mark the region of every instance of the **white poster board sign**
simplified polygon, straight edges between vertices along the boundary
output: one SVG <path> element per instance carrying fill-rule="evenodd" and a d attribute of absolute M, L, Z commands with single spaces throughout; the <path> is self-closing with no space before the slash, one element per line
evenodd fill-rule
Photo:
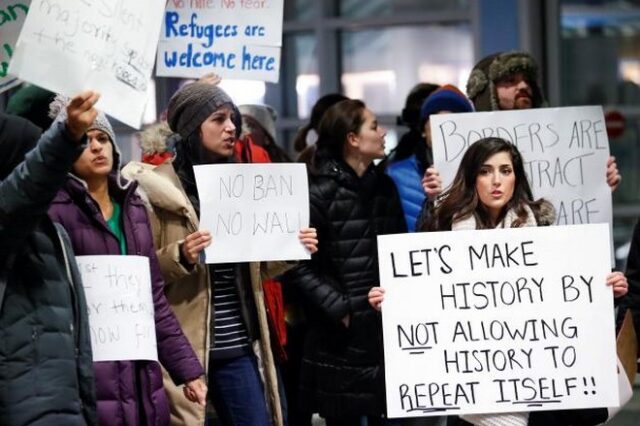
<path fill-rule="evenodd" d="M 609 145 L 602 108 L 598 106 L 550 108 L 459 114 L 434 115 L 430 117 L 433 146 L 434 162 L 442 177 L 445 189 L 452 182 L 464 153 L 470 145 L 484 137 L 496 136 L 508 140 L 517 146 L 523 157 L 526 172 L 535 198 L 543 197 L 554 205 L 556 212 L 556 224 L 612 223 L 612 205 L 611 192 L 605 180 L 606 165 L 609 154 Z"/>
<path fill-rule="evenodd" d="M 93 256 L 77 256 L 76 258 L 82 278 L 87 304 L 93 356 L 93 361 L 158 360 L 156 338 L 154 308 L 152 293 L 149 262 L 148 258 L 139 256 L 97 255 Z"/>
<path fill-rule="evenodd" d="M 72 96 L 84 90 L 91 89 L 99 91 L 102 95 L 98 105 L 100 109 L 132 127 L 139 128 L 143 118 L 165 0 L 109 1 L 57 0 L 33 0 L 30 10 L 17 43 L 9 70 L 10 74 L 54 92 Z"/>
<path fill-rule="evenodd" d="M 15 45 L 28 12 L 31 0 L 0 0 L 0 41 L 2 45 L 0 49 L 0 93 L 10 89 L 20 83 L 20 80 L 8 74 L 8 70 L 15 46 Z"/>
<path fill-rule="evenodd" d="M 306 166 L 302 164 L 280 164 L 220 164 L 195 166 L 194 170 L 200 201 L 200 228 L 210 230 L 213 242 L 205 251 L 206 263 L 310 259 L 309 254 L 298 238 L 300 229 L 309 225 L 309 199 Z"/>
<path fill-rule="evenodd" d="M 158 49 L 156 72 L 158 76 L 198 78 L 204 74 L 213 72 L 224 78 L 258 80 L 278 83 L 279 75 L 283 19 L 283 0 L 202 0 L 198 1 L 176 0 L 169 0 L 166 7 Z"/>
<path fill-rule="evenodd" d="M 403 234 L 378 237 L 380 278 L 386 293 L 382 306 L 387 406 L 389 417 L 409 417 L 605 407 L 618 405 L 617 363 L 612 288 L 604 285 L 609 269 L 609 231 L 606 224 L 592 224 L 512 229 Z"/>

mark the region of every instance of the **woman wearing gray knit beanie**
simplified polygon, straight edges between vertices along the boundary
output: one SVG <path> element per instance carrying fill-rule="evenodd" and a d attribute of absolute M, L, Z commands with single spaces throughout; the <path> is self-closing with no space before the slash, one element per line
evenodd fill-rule
<path fill-rule="evenodd" d="M 176 158 L 155 167 L 139 163 L 130 165 L 122 171 L 140 183 L 147 196 L 152 209 L 154 238 L 163 275 L 167 284 L 165 292 L 184 331 L 207 370 L 210 406 L 224 425 L 282 425 L 286 423 L 283 396 L 278 393 L 278 381 L 270 343 L 261 278 L 282 273 L 283 262 L 210 264 L 200 263 L 200 254 L 212 241 L 210 232 L 199 229 L 200 201 L 193 171 L 193 165 L 235 162 L 234 151 L 237 135 L 237 109 L 230 97 L 218 86 L 202 82 L 197 82 L 183 87 L 171 98 L 168 108 L 168 125 L 179 137 L 175 145 Z M 171 401 L 172 424 L 201 425 L 205 422 L 205 411 L 184 403 L 184 398 L 166 376 L 165 385 Z M 299 238 L 311 253 L 317 250 L 315 229 L 302 229 Z"/>

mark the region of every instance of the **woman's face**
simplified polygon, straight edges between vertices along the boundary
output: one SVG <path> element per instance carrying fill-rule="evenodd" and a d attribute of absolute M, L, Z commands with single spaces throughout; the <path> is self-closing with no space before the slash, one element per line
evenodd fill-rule
<path fill-rule="evenodd" d="M 200 126 L 200 134 L 203 148 L 209 153 L 216 157 L 220 157 L 227 158 L 232 156 L 234 152 L 235 136 L 235 126 L 232 121 L 233 113 L 233 109 L 228 107 L 222 107 L 211 114 Z"/>
<path fill-rule="evenodd" d="M 486 209 L 491 217 L 495 220 L 499 217 L 503 209 L 513 196 L 516 180 L 511 157 L 509 153 L 505 152 L 499 152 L 488 158 L 481 167 L 476 178 L 476 190 L 479 200 Z"/>
<path fill-rule="evenodd" d="M 383 158 L 385 154 L 385 142 L 386 130 L 378 124 L 376 116 L 369 109 L 365 108 L 363 112 L 364 121 L 358 132 L 355 136 L 355 140 L 357 143 L 357 149 L 360 155 L 372 161 L 379 158 Z"/>
<path fill-rule="evenodd" d="M 92 180 L 96 178 L 107 177 L 113 168 L 113 146 L 108 135 L 100 130 L 95 129 L 87 131 L 88 144 L 80 156 L 73 165 L 73 170 L 76 175 L 84 180 Z"/>

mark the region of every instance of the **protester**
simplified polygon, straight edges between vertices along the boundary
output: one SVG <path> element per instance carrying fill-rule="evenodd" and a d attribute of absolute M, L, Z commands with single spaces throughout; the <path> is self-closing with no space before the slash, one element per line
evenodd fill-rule
<path fill-rule="evenodd" d="M 638 347 L 640 348 L 640 221 L 634 227 L 627 259 L 625 274 L 629 284 L 629 293 L 622 299 L 619 307 L 620 311 L 619 317 L 622 318 L 626 310 L 630 310 L 633 318 L 636 333 L 636 337 L 639 343 Z"/>
<path fill-rule="evenodd" d="M 184 395 L 190 401 L 204 405 L 206 400 L 206 386 L 201 378 L 204 374 L 204 370 L 184 335 L 164 295 L 164 285 L 154 247 L 146 209 L 135 192 L 137 184 L 121 179 L 119 171 L 120 156 L 112 127 L 104 114 L 100 112 L 87 131 L 88 145 L 74 164 L 67 182 L 54 199 L 49 210 L 50 218 L 64 227 L 68 233 L 76 255 L 135 255 L 149 257 L 158 359 L 177 385 L 184 385 Z M 98 420 L 100 424 L 119 425 L 168 425 L 170 420 L 168 401 L 163 387 L 160 363 L 153 361 L 132 360 L 128 361 L 106 361 L 94 363 Z M 52 114 L 58 121 L 66 119 L 65 97 L 57 97 L 52 104 Z"/>
<path fill-rule="evenodd" d="M 293 144 L 295 151 L 299 153 L 297 161 L 309 164 L 312 162 L 315 152 L 318 135 L 318 126 L 325 112 L 332 106 L 341 101 L 349 98 L 339 93 L 331 93 L 323 96 L 318 99 L 312 108 L 309 123 L 301 128 L 295 136 Z"/>
<path fill-rule="evenodd" d="M 535 226 L 547 226 L 554 223 L 555 213 L 552 205 L 544 199 L 533 200 L 532 193 L 525 174 L 522 157 L 514 145 L 500 138 L 485 138 L 471 145 L 464 155 L 452 184 L 440 197 L 431 217 L 422 231 L 472 230 L 481 229 L 512 228 Z M 605 408 L 589 410 L 566 410 L 543 412 L 495 414 L 461 416 L 464 420 L 453 417 L 449 418 L 448 425 L 465 425 L 470 423 L 474 425 L 498 425 L 502 424 L 527 426 L 594 425 L 606 421 L 608 413 Z M 628 286 L 626 279 L 622 273 L 614 272 L 608 275 L 606 284 L 613 288 L 614 297 L 618 298 L 626 294 Z M 369 304 L 379 311 L 384 298 L 384 289 L 377 287 L 369 291 Z"/>
<path fill-rule="evenodd" d="M 380 424 L 384 406 L 384 380 L 382 372 L 382 337 L 379 317 L 367 306 L 367 291 L 378 282 L 377 250 L 376 241 L 377 235 L 407 232 L 396 190 L 391 179 L 373 165 L 373 160 L 384 156 L 385 129 L 379 125 L 374 114 L 360 100 L 344 100 L 329 108 L 324 115 L 318 129 L 318 141 L 310 181 L 311 225 L 318 229 L 319 249 L 310 261 L 302 262 L 285 275 L 285 284 L 296 288 L 301 294 L 309 327 L 305 342 L 301 376 L 301 394 L 299 399 L 310 411 L 317 412 L 326 419 L 327 425 L 359 425 L 362 416 L 368 416 L 369 425 Z"/>
<path fill-rule="evenodd" d="M 96 117 L 95 105 L 100 95 L 88 90 L 73 98 L 67 108 L 67 120 L 55 123 L 41 138 L 39 129 L 23 119 L 0 113 L 0 329 L 2 334 L 0 350 L 0 422 L 3 426 L 66 425 L 73 426 L 96 425 L 94 380 L 91 365 L 92 358 L 86 306 L 83 289 L 67 236 L 49 220 L 46 213 L 50 202 L 65 181 L 67 173 L 84 147 L 86 130 Z"/>
<path fill-rule="evenodd" d="M 434 199 L 442 190 L 442 182 L 439 174 L 433 164 L 431 130 L 430 125 L 430 115 L 439 114 L 472 112 L 473 108 L 469 100 L 455 86 L 446 85 L 434 91 L 434 92 L 426 98 L 419 111 L 419 127 L 421 131 L 421 142 L 415 145 L 413 154 L 404 159 L 395 162 L 387 166 L 386 172 L 394 181 L 399 193 L 405 218 L 409 232 L 416 231 L 416 223 L 421 223 L 428 217 L 419 218 L 421 211 L 428 212 L 430 209 L 423 209 L 425 202 Z"/>
<path fill-rule="evenodd" d="M 405 105 L 401 113 L 401 116 L 397 117 L 397 124 L 406 126 L 410 130 L 401 136 L 396 147 L 391 152 L 386 160 L 388 164 L 392 164 L 398 161 L 401 161 L 413 155 L 416 149 L 423 141 L 423 128 L 422 121 L 420 116 L 421 108 L 424 102 L 433 92 L 439 88 L 438 84 L 426 83 L 417 83 L 411 90 L 407 96 L 405 101 Z M 412 227 L 409 231 L 413 231 Z"/>
<path fill-rule="evenodd" d="M 241 138 L 244 139 L 248 138 L 253 142 L 267 151 L 270 162 L 291 162 L 291 160 L 286 152 L 277 144 L 276 127 L 277 113 L 270 105 L 246 104 L 244 105 L 239 105 L 238 108 L 242 116 L 242 129 Z"/>
<path fill-rule="evenodd" d="M 284 262 L 208 264 L 200 263 L 200 253 L 213 241 L 208 230 L 199 230 L 200 200 L 192 166 L 200 164 L 233 164 L 236 139 L 236 127 L 233 122 L 235 106 L 227 94 L 218 86 L 197 82 L 183 87 L 170 100 L 168 112 L 168 122 L 171 129 L 179 134 L 174 160 L 155 167 L 132 163 L 123 170 L 125 174 L 139 181 L 151 203 L 153 231 L 162 273 L 166 282 L 165 292 L 186 334 L 201 360 L 208 366 L 207 375 L 212 404 L 223 424 L 283 425 L 283 416 L 267 321 L 261 279 L 279 274 L 288 266 Z M 205 411 L 185 406 L 170 383 L 165 382 L 171 398 L 173 424 L 201 425 L 205 419 Z M 311 253 L 316 250 L 315 229 L 302 229 L 299 238 Z"/>
<path fill-rule="evenodd" d="M 528 53 L 515 51 L 494 53 L 482 59 L 474 66 L 467 83 L 467 94 L 474 104 L 476 112 L 538 108 L 547 106 L 539 80 L 537 63 Z M 607 162 L 606 175 L 607 183 L 612 191 L 616 190 L 622 178 L 617 168 L 615 157 L 610 156 Z"/>

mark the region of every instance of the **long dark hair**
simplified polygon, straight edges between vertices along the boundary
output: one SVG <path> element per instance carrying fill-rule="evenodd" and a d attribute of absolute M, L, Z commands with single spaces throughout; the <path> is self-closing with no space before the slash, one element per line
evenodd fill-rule
<path fill-rule="evenodd" d="M 449 188 L 438 197 L 438 204 L 434 209 L 430 218 L 421 230 L 427 231 L 450 230 L 454 219 L 461 220 L 474 215 L 479 229 L 495 227 L 488 213 L 479 200 L 475 186 L 481 167 L 492 156 L 498 153 L 505 152 L 509 154 L 511 159 L 515 176 L 515 185 L 513 195 L 503 210 L 499 218 L 498 224 L 508 210 L 514 210 L 517 216 L 516 220 L 508 226 L 515 227 L 522 226 L 527 220 L 527 212 L 525 205 L 530 207 L 535 214 L 539 211 L 539 207 L 543 200 L 534 201 L 528 180 L 525 173 L 522 157 L 516 146 L 503 139 L 493 137 L 482 139 L 472 144 L 466 152 L 463 157 L 453 182 Z"/>
<path fill-rule="evenodd" d="M 317 131 L 320 122 L 326 111 L 332 106 L 341 101 L 348 99 L 346 96 L 338 93 L 330 93 L 319 98 L 312 108 L 309 123 L 300 129 L 294 138 L 293 145 L 296 152 L 302 152 L 307 146 L 306 139 L 309 131 L 313 129 Z"/>
<path fill-rule="evenodd" d="M 319 124 L 318 129 L 318 135 L 317 148 L 313 162 L 314 166 L 317 167 L 323 162 L 330 159 L 338 160 L 343 158 L 343 148 L 346 142 L 349 133 L 358 133 L 364 122 L 364 116 L 365 104 L 360 100 L 348 99 L 337 103 L 327 110 Z"/>

